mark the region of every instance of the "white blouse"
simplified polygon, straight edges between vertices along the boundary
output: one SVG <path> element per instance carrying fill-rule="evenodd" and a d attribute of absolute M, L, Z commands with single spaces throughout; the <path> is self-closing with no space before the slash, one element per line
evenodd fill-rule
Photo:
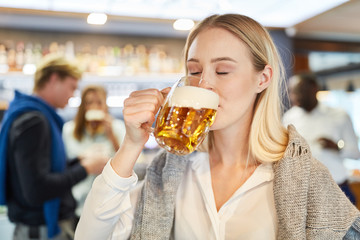
<path fill-rule="evenodd" d="M 269 240 L 276 239 L 277 229 L 277 219 L 273 191 L 273 169 L 271 164 L 261 164 L 250 177 L 217 212 L 211 182 L 210 168 L 207 153 L 196 153 L 191 157 L 191 162 L 179 187 L 176 200 L 174 234 L 174 239 L 196 239 L 223 240 L 236 239 L 259 240 L 265 239 Z M 102 174 L 97 177 L 87 198 L 81 218 L 76 230 L 75 240 L 108 239 L 126 239 L 130 236 L 136 201 L 140 194 L 142 184 L 137 184 L 137 177 L 134 172 L 130 178 L 122 178 L 115 173 L 111 166 L 109 161 Z"/>
<path fill-rule="evenodd" d="M 100 151 L 109 156 L 114 156 L 115 152 L 112 141 L 109 139 L 105 133 L 98 133 L 93 136 L 91 136 L 89 132 L 85 130 L 84 136 L 80 141 L 74 137 L 75 122 L 73 120 L 67 122 L 64 124 L 62 136 L 63 138 L 66 150 L 67 156 L 70 159 L 77 157 L 87 151 Z M 112 119 L 112 128 L 115 135 L 121 146 L 126 131 L 125 126 L 123 121 L 119 119 Z M 96 150 L 93 149 L 96 148 Z"/>
<path fill-rule="evenodd" d="M 80 141 L 74 137 L 75 121 L 69 121 L 64 124 L 63 131 L 63 138 L 68 159 L 71 159 L 79 156 L 82 154 L 99 154 L 108 157 L 113 156 L 115 152 L 112 141 L 107 137 L 105 133 L 98 133 L 93 136 L 91 136 L 85 129 L 85 133 L 81 141 Z M 85 179 L 74 185 L 72 189 L 72 193 L 77 203 L 75 214 L 79 217 L 82 211 L 85 199 L 90 190 L 96 175 L 88 175 Z M 120 145 L 123 141 L 124 136 L 126 131 L 125 126 L 123 121 L 118 119 L 113 119 L 112 124 L 112 128 L 115 135 Z"/>
<path fill-rule="evenodd" d="M 285 126 L 292 124 L 296 127 L 296 129 L 305 139 L 309 145 L 313 156 L 327 167 L 335 181 L 339 184 L 343 183 L 348 177 L 348 171 L 343 163 L 344 158 L 360 159 L 360 154 L 358 146 L 358 140 L 356 135 L 349 115 L 341 109 L 330 107 L 320 103 L 310 113 L 299 107 L 295 106 L 285 113 L 283 117 L 283 122 Z M 337 143 L 340 139 L 345 143 L 341 151 L 336 151 L 323 148 L 318 138 L 324 137 L 332 140 Z"/>

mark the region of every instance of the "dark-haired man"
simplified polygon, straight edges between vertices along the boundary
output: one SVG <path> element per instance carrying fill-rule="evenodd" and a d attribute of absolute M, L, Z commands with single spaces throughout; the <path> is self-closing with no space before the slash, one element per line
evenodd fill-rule
<path fill-rule="evenodd" d="M 317 94 L 319 87 L 314 75 L 310 74 L 293 75 L 289 80 L 289 94 L 292 107 L 283 115 L 283 121 L 285 126 L 292 124 L 296 127 L 297 131 L 304 137 L 310 146 L 313 155 L 327 167 L 335 180 L 351 201 L 355 204 L 355 198 L 349 187 L 347 179 L 347 171 L 343 163 L 343 158 L 351 158 L 356 159 L 360 158 L 360 154 L 356 135 L 350 118 L 346 112 L 340 109 L 330 107 L 320 103 L 317 98 Z"/>

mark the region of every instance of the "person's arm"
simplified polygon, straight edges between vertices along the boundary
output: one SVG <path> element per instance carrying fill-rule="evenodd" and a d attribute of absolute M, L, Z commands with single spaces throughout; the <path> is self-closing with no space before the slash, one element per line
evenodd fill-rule
<path fill-rule="evenodd" d="M 74 123 L 75 122 L 71 121 L 64 124 L 62 136 L 67 156 L 69 159 L 68 165 L 74 165 L 70 162 L 78 163 L 83 166 L 88 174 L 100 174 L 103 168 L 108 161 L 109 157 L 101 154 L 97 154 L 95 149 L 91 148 L 93 150 L 88 155 L 83 149 L 81 142 L 77 141 L 73 134 L 74 132 Z M 73 161 L 77 159 L 79 161 Z"/>
<path fill-rule="evenodd" d="M 170 91 L 170 87 L 160 91 L 156 89 L 148 89 L 132 92 L 129 97 L 130 98 L 125 99 L 123 113 L 126 129 L 126 133 L 122 144 L 112 160 L 111 165 L 116 173 L 121 177 L 127 178 L 127 177 L 131 176 L 136 161 L 139 157 L 146 142 L 148 141 L 150 133 L 149 129 L 155 121 L 155 117 L 157 112 L 164 100 L 164 96 Z"/>
<path fill-rule="evenodd" d="M 45 201 L 53 198 L 60 197 L 71 189 L 72 186 L 83 179 L 87 176 L 86 170 L 80 164 L 76 163 L 62 173 L 52 173 L 50 170 L 51 165 L 50 157 L 51 155 L 50 150 L 51 146 L 49 126 L 44 116 L 39 113 L 28 113 L 27 115 L 22 117 L 19 121 L 15 121 L 11 130 L 12 134 L 15 136 L 12 142 L 12 149 L 14 156 L 14 161 L 18 173 L 20 188 L 23 189 L 24 196 L 27 201 L 32 204 L 41 204 Z"/>
<path fill-rule="evenodd" d="M 118 140 L 113 132 L 112 133 L 109 137 L 110 140 L 112 144 L 114 151 L 117 151 L 118 150 L 120 145 Z"/>
<path fill-rule="evenodd" d="M 120 146 L 124 140 L 125 135 L 126 131 L 125 125 L 123 121 L 120 119 L 114 119 L 112 122 L 112 128 L 115 136 Z M 118 149 L 115 151 L 116 152 Z"/>
<path fill-rule="evenodd" d="M 134 204 L 131 204 L 129 194 L 131 188 L 136 182 L 133 168 L 145 144 L 149 137 L 149 128 L 155 120 L 156 113 L 164 99 L 162 93 L 156 89 L 148 89 L 131 93 L 129 97 L 125 100 L 123 113 L 126 129 L 126 134 L 124 140 L 112 160 L 107 164 L 102 173 L 96 179 L 85 203 L 75 237 L 76 240 L 101 239 L 126 239 L 130 233 L 134 209 Z"/>
<path fill-rule="evenodd" d="M 12 141 L 12 149 L 20 185 L 25 198 L 29 204 L 34 205 L 42 204 L 46 201 L 54 198 L 61 197 L 71 190 L 72 186 L 85 179 L 88 174 L 93 173 L 99 174 L 107 162 L 106 158 L 93 157 L 74 162 L 67 167 L 63 173 L 54 173 L 50 171 L 51 165 L 51 140 L 49 126 L 47 120 L 41 113 L 35 112 L 31 112 L 25 114 L 14 122 L 11 130 L 13 138 Z"/>
<path fill-rule="evenodd" d="M 129 178 L 123 178 L 117 175 L 111 166 L 109 162 L 105 167 L 101 175 L 96 178 L 90 191 L 86 199 L 80 220 L 77 226 L 75 234 L 75 240 L 92 240 L 105 239 L 124 240 L 129 238 L 131 232 L 136 203 L 141 191 L 142 184 L 137 184 L 137 176 L 133 173 Z"/>
<path fill-rule="evenodd" d="M 307 185 L 309 188 L 307 191 L 307 202 L 306 206 L 307 210 L 306 223 L 308 227 L 306 231 L 312 231 L 317 234 L 322 235 L 323 232 L 331 230 L 338 235 L 344 234 L 340 237 L 335 239 L 352 239 L 350 238 L 342 238 L 350 229 L 353 222 L 357 223 L 359 222 L 360 212 L 349 200 L 342 190 L 341 190 L 333 179 L 327 167 L 317 160 L 312 157 L 310 160 L 309 173 L 309 181 Z M 353 236 L 360 236 L 358 232 Z M 313 238 L 317 239 L 315 234 Z M 324 222 L 327 226 L 325 228 Z"/>
<path fill-rule="evenodd" d="M 322 148 L 327 149 L 335 150 L 336 151 L 340 151 L 341 149 L 339 147 L 337 143 L 330 139 L 323 137 L 319 138 L 317 140 L 322 147 Z"/>

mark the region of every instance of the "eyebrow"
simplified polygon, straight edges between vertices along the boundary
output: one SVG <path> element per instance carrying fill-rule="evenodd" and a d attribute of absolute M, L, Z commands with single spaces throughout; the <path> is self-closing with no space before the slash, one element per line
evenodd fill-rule
<path fill-rule="evenodd" d="M 238 62 L 232 58 L 228 57 L 220 57 L 218 58 L 212 59 L 211 62 L 212 63 L 223 61 L 230 61 L 236 63 Z M 194 58 L 189 58 L 191 59 L 187 60 L 187 62 L 198 62 L 200 61 Z"/>

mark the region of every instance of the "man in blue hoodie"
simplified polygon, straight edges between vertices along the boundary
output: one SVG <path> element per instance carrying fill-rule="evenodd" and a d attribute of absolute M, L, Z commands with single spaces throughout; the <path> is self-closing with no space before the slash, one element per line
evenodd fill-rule
<path fill-rule="evenodd" d="M 8 214 L 10 221 L 15 223 L 14 239 L 52 239 L 60 240 L 72 238 L 72 224 L 76 204 L 71 192 L 71 187 L 91 173 L 99 174 L 106 163 L 106 159 L 75 159 L 67 162 L 61 131 L 62 133 L 63 120 L 56 112 L 56 108 L 64 108 L 77 87 L 82 74 L 79 69 L 64 58 L 56 56 L 57 57 L 48 57 L 38 66 L 34 79 L 34 89 L 32 95 L 27 95 L 16 91 L 14 100 L 10 104 L 3 120 L 0 135 L 0 204 L 8 206 Z"/>

